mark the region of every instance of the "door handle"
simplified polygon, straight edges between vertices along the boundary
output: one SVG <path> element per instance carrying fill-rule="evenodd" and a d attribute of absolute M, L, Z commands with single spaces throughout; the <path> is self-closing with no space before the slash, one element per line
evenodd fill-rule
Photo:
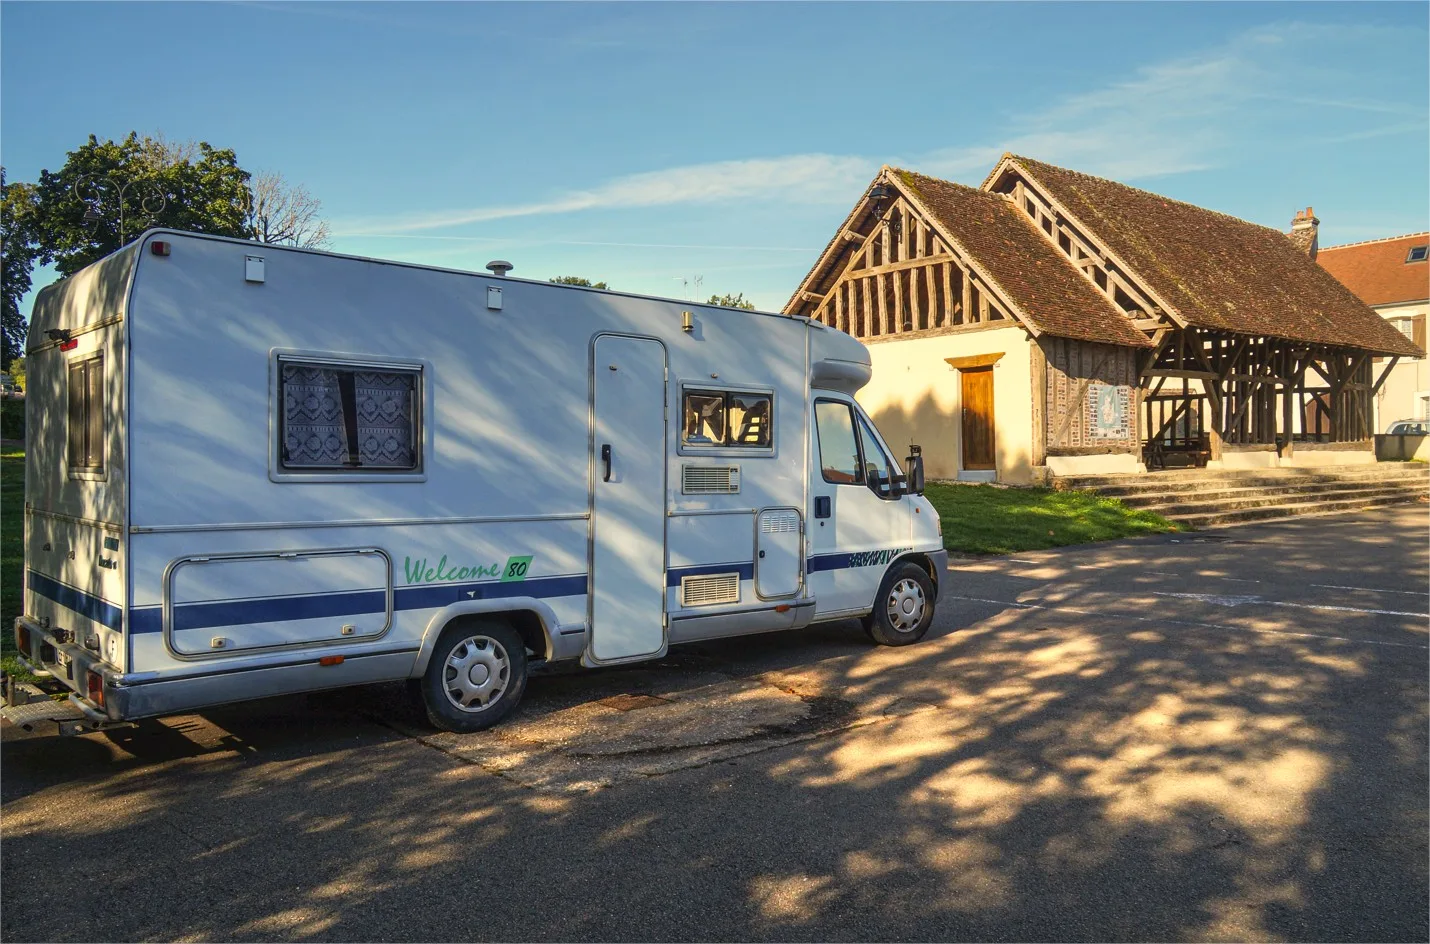
<path fill-rule="evenodd" d="M 603 481 L 608 483 L 611 479 L 612 469 L 612 448 L 610 444 L 603 444 L 601 448 L 601 458 L 605 465 L 604 472 Z"/>

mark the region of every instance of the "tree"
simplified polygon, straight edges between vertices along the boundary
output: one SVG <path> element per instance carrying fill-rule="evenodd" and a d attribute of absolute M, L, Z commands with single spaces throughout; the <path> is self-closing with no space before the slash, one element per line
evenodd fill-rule
<path fill-rule="evenodd" d="M 724 295 L 711 295 L 708 304 L 724 307 L 748 310 L 755 310 L 755 305 L 744 298 L 743 293 L 732 295 L 728 293 Z"/>
<path fill-rule="evenodd" d="M 23 183 L 7 183 L 4 168 L 0 166 L 0 297 L 0 334 L 4 335 L 0 348 L 0 370 L 7 369 L 13 359 L 22 356 L 26 332 L 26 322 L 20 311 L 20 303 L 31 287 L 31 273 L 39 252 L 34 240 L 32 229 L 36 197 L 35 186 Z"/>
<path fill-rule="evenodd" d="M 27 380 L 25 359 L 22 355 L 11 360 L 8 366 L 7 371 L 11 376 L 13 382 L 23 391 L 26 387 Z"/>
<path fill-rule="evenodd" d="M 308 248 L 323 248 L 330 244 L 328 223 L 319 217 L 321 202 L 312 196 L 305 187 L 289 185 L 282 174 L 269 171 L 256 174 L 248 185 L 252 195 L 245 222 L 253 239 L 261 243 L 284 244 Z"/>
<path fill-rule="evenodd" d="M 593 288 L 607 290 L 609 286 L 605 281 L 593 283 L 590 280 L 583 277 L 571 276 L 563 276 L 549 279 L 551 283 Z"/>
<path fill-rule="evenodd" d="M 245 211 L 251 204 L 248 187 L 250 174 L 239 167 L 232 149 L 217 149 L 205 142 L 179 144 L 130 132 L 123 142 L 99 141 L 93 134 L 83 146 L 70 153 L 59 172 L 41 171 L 32 233 L 40 262 L 52 262 L 64 277 L 116 250 L 147 228 L 157 226 L 243 238 L 250 236 Z"/>

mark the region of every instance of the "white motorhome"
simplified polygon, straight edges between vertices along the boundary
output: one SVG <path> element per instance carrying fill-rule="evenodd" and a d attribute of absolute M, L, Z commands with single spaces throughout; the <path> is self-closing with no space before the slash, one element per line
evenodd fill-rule
<path fill-rule="evenodd" d="M 16 641 L 27 666 L 69 688 L 70 729 L 119 723 L 251 698 L 411 678 L 437 727 L 465 731 L 489 727 L 517 705 L 532 665 L 573 659 L 592 667 L 659 658 L 674 644 L 859 617 L 880 644 L 910 644 L 927 632 L 946 561 L 937 514 L 922 494 L 922 460 L 911 456 L 908 475 L 852 396 L 870 377 L 870 359 L 860 342 L 811 320 L 508 278 L 296 249 L 157 230 L 38 294 L 28 340 L 24 615 L 15 622 Z M 48 701 L 5 709 L 28 720 L 59 711 Z"/>

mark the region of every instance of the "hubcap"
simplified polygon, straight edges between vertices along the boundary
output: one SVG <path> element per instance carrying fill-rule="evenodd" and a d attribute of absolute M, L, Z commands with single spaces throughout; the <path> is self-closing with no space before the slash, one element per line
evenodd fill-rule
<path fill-rule="evenodd" d="M 925 599 L 923 591 L 916 581 L 906 578 L 898 582 L 892 589 L 887 602 L 887 610 L 890 622 L 895 629 L 901 632 L 908 632 L 914 630 L 922 620 L 925 607 Z"/>
<path fill-rule="evenodd" d="M 462 641 L 451 650 L 444 667 L 444 690 L 450 702 L 458 709 L 467 712 L 481 712 L 501 697 L 510 683 L 511 664 L 508 653 L 499 642 L 485 635 L 474 635 Z"/>

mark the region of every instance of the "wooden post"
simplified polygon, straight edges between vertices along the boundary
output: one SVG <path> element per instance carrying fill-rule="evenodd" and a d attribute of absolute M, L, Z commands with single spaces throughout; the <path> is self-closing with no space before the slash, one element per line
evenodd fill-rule
<path fill-rule="evenodd" d="M 903 332 L 904 313 L 905 309 L 903 295 L 903 271 L 892 272 L 893 286 L 893 315 L 895 322 L 891 329 L 891 333 L 899 333 Z"/>
<path fill-rule="evenodd" d="M 974 314 L 972 308 L 972 272 L 964 269 L 962 288 L 962 311 L 963 323 L 970 324 L 974 322 Z"/>
<path fill-rule="evenodd" d="M 939 326 L 948 326 L 953 324 L 954 302 L 952 287 L 952 264 L 945 261 L 942 265 L 943 296 L 942 317 Z"/>
<path fill-rule="evenodd" d="M 935 279 L 934 267 L 931 265 L 924 268 L 928 309 L 925 315 L 925 322 L 921 327 L 928 328 L 934 327 L 935 315 L 937 308 L 936 284 Z"/>
<path fill-rule="evenodd" d="M 1047 360 L 1039 342 L 1034 338 L 1030 345 L 1031 367 L 1032 427 L 1032 449 L 1031 464 L 1035 467 L 1045 466 L 1047 450 L 1047 425 L 1045 417 L 1047 390 Z"/>
<path fill-rule="evenodd" d="M 885 297 L 889 294 L 884 288 L 884 273 L 879 273 L 875 282 L 875 289 L 878 293 L 879 299 L 879 324 L 878 335 L 887 335 L 889 322 L 888 313 L 888 303 Z"/>

